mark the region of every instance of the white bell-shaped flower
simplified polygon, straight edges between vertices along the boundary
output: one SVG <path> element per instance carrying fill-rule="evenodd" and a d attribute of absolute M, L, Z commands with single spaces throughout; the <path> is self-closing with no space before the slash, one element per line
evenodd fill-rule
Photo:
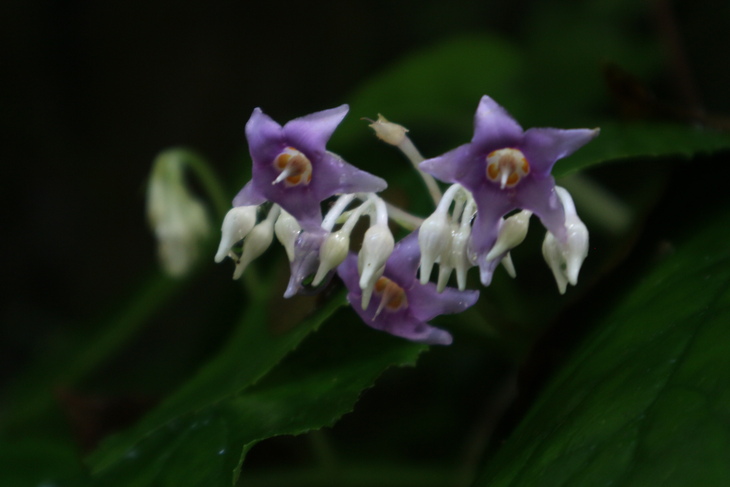
<path fill-rule="evenodd" d="M 288 258 L 291 263 L 294 259 L 295 255 L 295 243 L 298 236 L 302 229 L 298 222 L 292 215 L 282 209 L 280 214 L 276 221 L 274 228 L 276 237 L 285 249 Z"/>
<path fill-rule="evenodd" d="M 221 239 L 218 250 L 215 256 L 215 262 L 219 263 L 223 261 L 233 246 L 246 237 L 256 224 L 257 206 L 242 206 L 230 209 L 224 218 L 221 231 Z"/>
<path fill-rule="evenodd" d="M 326 276 L 328 272 L 341 264 L 347 256 L 349 250 L 350 242 L 349 232 L 341 230 L 330 234 L 325 239 L 320 248 L 319 257 L 320 255 L 320 261 L 318 269 L 312 282 L 313 287 L 319 285 Z"/>
<path fill-rule="evenodd" d="M 529 222 L 532 212 L 527 210 L 523 210 L 503 220 L 500 226 L 497 240 L 486 256 L 486 261 L 491 261 L 504 255 L 524 241 L 528 232 Z"/>
<path fill-rule="evenodd" d="M 452 236 L 452 230 L 447 213 L 438 209 L 422 223 L 418 233 L 418 240 L 421 251 L 420 274 L 420 280 L 421 284 L 425 284 L 429 281 L 432 269 L 437 260 L 441 260 L 443 265 L 444 256 L 447 254 Z"/>
<path fill-rule="evenodd" d="M 200 200 L 193 195 L 185 182 L 184 171 L 188 155 L 184 151 L 170 150 L 162 153 L 155 159 L 147 190 L 147 215 L 149 223 L 157 239 L 160 262 L 165 272 L 173 277 L 180 277 L 186 274 L 197 262 L 204 242 L 210 233 L 209 215 Z"/>
<path fill-rule="evenodd" d="M 387 260 L 393 251 L 395 243 L 393 236 L 387 225 L 382 223 L 377 223 L 369 228 L 365 233 L 360 251 L 358 255 L 358 268 L 360 275 L 360 287 L 363 292 L 362 308 L 366 309 L 369 303 L 371 294 L 376 281 L 381 277 Z"/>
<path fill-rule="evenodd" d="M 556 187 L 556 191 L 564 207 L 565 213 L 565 219 L 566 239 L 564 243 L 559 241 L 555 236 L 548 232 L 543 243 L 543 255 L 552 271 L 561 294 L 565 292 L 568 283 L 576 286 L 578 279 L 578 275 L 583 262 L 588 253 L 589 243 L 589 236 L 587 228 L 577 215 L 573 201 L 568 192 L 564 188 Z"/>
<path fill-rule="evenodd" d="M 241 257 L 237 261 L 233 277 L 234 280 L 239 278 L 243 273 L 248 265 L 266 251 L 272 243 L 274 234 L 274 218 L 266 218 L 265 220 L 254 226 L 247 236 L 244 241 Z"/>

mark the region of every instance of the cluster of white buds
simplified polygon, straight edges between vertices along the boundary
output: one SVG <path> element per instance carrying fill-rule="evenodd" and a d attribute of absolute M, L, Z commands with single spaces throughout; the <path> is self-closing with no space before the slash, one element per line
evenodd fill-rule
<path fill-rule="evenodd" d="M 568 283 L 575 286 L 577 284 L 578 276 L 582 264 L 588 253 L 589 243 L 589 237 L 587 228 L 577 215 L 574 203 L 568 191 L 561 187 L 556 187 L 556 192 L 563 205 L 565 213 L 565 226 L 567 238 L 563 243 L 551 233 L 547 231 L 542 247 L 543 255 L 553 274 L 561 294 L 565 293 Z"/>
<path fill-rule="evenodd" d="M 466 286 L 466 272 L 471 266 L 468 257 L 467 247 L 471 232 L 470 223 L 475 211 L 475 205 L 471 194 L 459 184 L 454 184 L 445 192 L 436 209 L 423 223 L 419 231 L 418 239 L 421 252 L 420 275 L 420 281 L 423 285 L 428 282 L 435 262 L 439 264 L 438 288 L 440 292 L 444 289 L 452 272 L 456 270 L 458 285 L 460 290 L 464 290 Z M 449 213 L 453 201 L 453 210 Z"/>
<path fill-rule="evenodd" d="M 186 274 L 197 262 L 202 245 L 210 233 L 210 225 L 208 213 L 201 202 L 190 191 L 185 183 L 184 172 L 187 154 L 178 150 L 170 150 L 162 153 L 155 159 L 147 190 L 147 215 L 149 223 L 155 234 L 158 244 L 158 255 L 164 271 L 173 277 L 180 277 Z"/>
<path fill-rule="evenodd" d="M 440 293 L 447 285 L 452 272 L 456 272 L 457 285 L 460 290 L 466 289 L 466 276 L 468 269 L 476 265 L 476 256 L 470 254 L 469 247 L 471 235 L 471 224 L 476 211 L 476 204 L 471 194 L 459 184 L 454 184 L 447 189 L 434 212 L 423 223 L 419 231 L 419 245 L 421 250 L 420 281 L 423 285 L 428 282 L 434 265 L 439 263 L 439 272 L 437 282 L 437 288 Z M 516 273 L 509 252 L 513 248 L 522 243 L 526 236 L 532 212 L 525 210 L 501 220 L 497 239 L 485 260 L 503 264 L 511 276 L 515 277 Z"/>
<path fill-rule="evenodd" d="M 237 280 L 243 273 L 249 264 L 264 253 L 269 247 L 273 240 L 275 224 L 281 213 L 281 208 L 277 205 L 272 205 L 264 219 L 257 223 L 257 218 L 260 206 L 249 206 L 235 207 L 228 211 L 223 222 L 221 232 L 221 240 L 214 260 L 218 263 L 229 257 L 237 263 L 233 276 Z M 233 250 L 242 240 L 243 243 L 240 255 Z"/>
<path fill-rule="evenodd" d="M 292 279 L 284 297 L 291 297 L 301 290 L 302 281 L 313 275 L 311 286 L 317 287 L 326 281 L 347 256 L 350 248 L 350 235 L 362 216 L 369 216 L 370 224 L 364 235 L 358 258 L 358 264 L 361 277 L 360 286 L 363 292 L 362 307 L 367 307 L 375 285 L 383 273 L 386 261 L 393 251 L 395 243 L 394 238 L 388 226 L 388 212 L 385 202 L 373 193 L 341 195 L 335 202 L 323 220 L 320 228 L 316 230 L 303 230 L 295 218 L 275 204 L 271 206 L 265 217 L 257 223 L 258 215 L 261 211 L 261 206 L 245 206 L 231 208 L 224 219 L 222 227 L 222 237 L 214 260 L 219 263 L 228 256 L 236 262 L 233 278 L 238 279 L 249 264 L 270 246 L 275 235 L 285 249 L 292 268 Z M 355 209 L 346 209 L 355 199 L 361 202 Z M 240 254 L 233 250 L 243 241 Z M 339 230 L 334 228 L 340 224 Z"/>
<path fill-rule="evenodd" d="M 392 254 L 395 244 L 395 240 L 388 226 L 388 212 L 384 201 L 373 193 L 365 195 L 345 195 L 340 197 L 324 219 L 322 226 L 324 230 L 330 232 L 325 239 L 320 250 L 320 266 L 314 279 L 313 284 L 319 283 L 326 273 L 343 262 L 349 250 L 351 233 L 359 219 L 365 214 L 369 215 L 370 225 L 364 235 L 358 257 L 359 285 L 362 291 L 362 308 L 366 309 L 370 301 L 375 284 L 383 274 L 388 257 Z M 344 212 L 345 208 L 350 204 L 355 197 L 364 201 L 358 207 L 348 212 Z M 331 232 L 335 223 L 344 218 L 341 228 L 335 232 Z"/>

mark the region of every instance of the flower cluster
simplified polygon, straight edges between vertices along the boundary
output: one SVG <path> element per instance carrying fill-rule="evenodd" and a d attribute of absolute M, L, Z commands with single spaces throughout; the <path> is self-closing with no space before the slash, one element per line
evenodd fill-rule
<path fill-rule="evenodd" d="M 245 128 L 253 163 L 252 178 L 233 200 L 233 206 L 224 219 L 216 263 L 230 256 L 236 263 L 234 279 L 276 239 L 284 246 L 290 262 L 291 276 L 284 297 L 318 291 L 336 272 L 347 288 L 349 302 L 368 326 L 414 341 L 431 344 L 451 344 L 450 333 L 429 325 L 428 321 L 441 314 L 462 312 L 476 302 L 480 292 L 466 289 L 468 269 L 478 265 L 482 284 L 487 287 L 497 266 L 502 263 L 510 275 L 516 275 L 509 251 L 521 243 L 527 234 L 530 217 L 535 213 L 547 230 L 542 252 L 563 294 L 568 283 L 575 285 L 588 248 L 588 234 L 567 191 L 557 186 L 550 172 L 556 161 L 572 153 L 597 135 L 599 130 L 538 128 L 524 131 L 506 111 L 489 97 L 484 95 L 477 110 L 472 141 L 436 158 L 424 160 L 406 134 L 407 130 L 380 117 L 370 125 L 380 139 L 399 148 L 417 168 L 435 201 L 436 210 L 423 221 L 387 204 L 377 193 L 386 188 L 386 181 L 358 169 L 326 149 L 327 142 L 348 111 L 346 104 L 287 122 L 283 127 L 256 108 Z M 350 251 L 353 228 L 364 217 L 369 223 L 358 252 Z M 396 244 L 389 225 L 391 219 L 413 231 Z M 434 178 L 452 184 L 442 193 Z M 447 287 L 453 272 L 456 277 L 457 288 Z M 431 283 L 432 270 L 438 264 L 437 282 Z M 325 215 L 322 210 L 324 200 L 332 201 Z"/>

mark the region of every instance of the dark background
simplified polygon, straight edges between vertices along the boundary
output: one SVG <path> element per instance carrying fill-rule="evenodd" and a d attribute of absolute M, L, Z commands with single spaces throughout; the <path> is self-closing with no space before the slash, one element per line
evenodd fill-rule
<path fill-rule="evenodd" d="M 155 244 L 144 217 L 144 183 L 155 155 L 168 146 L 185 145 L 207 156 L 232 193 L 248 178 L 248 159 L 243 128 L 253 108 L 259 106 L 279 121 L 345 103 L 358 85 L 413 50 L 437 44 L 440 40 L 468 33 L 491 32 L 520 45 L 531 34 L 525 29 L 538 1 L 394 1 L 390 0 L 281 2 L 221 1 L 10 1 L 0 6 L 0 31 L 2 35 L 0 106 L 3 217 L 2 256 L 5 286 L 0 311 L 0 384 L 17 373 L 45 341 L 62 340 L 67 330 L 90 328 L 148 275 L 156 264 Z M 660 2 L 646 2 L 647 12 L 633 27 L 655 33 L 667 59 L 680 52 L 687 56 L 691 87 L 685 87 L 669 61 L 658 77 L 646 81 L 671 100 L 700 103 L 714 113 L 730 112 L 730 74 L 726 63 L 730 13 L 726 2 L 672 2 L 680 43 L 676 46 L 662 29 Z M 156 353 L 160 344 L 197 333 L 201 323 L 215 322 L 210 310 L 197 303 L 237 296 L 230 282 L 231 266 L 214 266 L 212 260 L 203 283 L 194 285 L 152 324 L 150 335 L 136 347 L 138 355 Z M 225 334 L 223 327 L 208 338 L 210 351 Z M 555 2 L 565 6 L 582 2 Z"/>

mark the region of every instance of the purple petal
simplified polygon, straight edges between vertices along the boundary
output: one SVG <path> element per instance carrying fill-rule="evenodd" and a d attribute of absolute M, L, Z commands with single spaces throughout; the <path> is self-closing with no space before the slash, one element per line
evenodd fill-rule
<path fill-rule="evenodd" d="M 472 143 L 486 151 L 490 152 L 495 149 L 515 146 L 520 142 L 523 136 L 523 129 L 508 113 L 505 109 L 498 104 L 490 97 L 485 95 L 481 99 L 475 117 L 474 125 L 475 127 Z"/>
<path fill-rule="evenodd" d="M 544 176 L 550 173 L 556 161 L 571 154 L 590 141 L 598 135 L 599 129 L 567 129 L 569 130 L 550 128 L 533 128 L 526 131 L 523 141 L 520 147 L 529 162 L 534 173 L 539 176 Z"/>
<path fill-rule="evenodd" d="M 480 281 L 482 285 L 486 287 L 490 285 L 495 271 L 501 261 L 501 258 L 494 259 L 490 261 L 486 261 L 486 253 L 485 253 L 478 256 L 477 263 L 479 267 L 480 273 Z"/>
<path fill-rule="evenodd" d="M 518 208 L 514 200 L 513 193 L 501 190 L 495 185 L 491 183 L 484 183 L 479 188 L 472 190 L 478 210 L 472 229 L 470 244 L 471 251 L 479 255 L 488 253 L 496 241 L 500 224 L 502 217 L 512 210 Z"/>
<path fill-rule="evenodd" d="M 425 322 L 412 318 L 408 318 L 401 320 L 387 320 L 379 321 L 377 318 L 371 322 L 370 326 L 417 343 L 422 343 L 432 345 L 450 345 L 453 341 L 451 334 L 445 330 L 431 326 Z"/>
<path fill-rule="evenodd" d="M 473 147 L 472 144 L 465 144 L 438 157 L 425 160 L 419 164 L 419 169 L 429 174 L 442 181 L 453 183 L 480 177 L 485 178 L 485 164 L 480 169 L 472 151 Z"/>
<path fill-rule="evenodd" d="M 543 178 L 527 177 L 518 186 L 518 192 L 516 197 L 518 208 L 530 210 L 538 216 L 545 227 L 563 243 L 567 237 L 565 226 L 565 214 L 563 206 L 555 190 L 555 182 L 552 176 Z"/>
<path fill-rule="evenodd" d="M 302 294 L 303 288 L 302 283 L 306 278 L 316 273 L 320 263 L 319 254 L 321 245 L 328 233 L 320 227 L 315 230 L 309 231 L 305 230 L 300 233 L 295 243 L 294 258 L 290 265 L 291 276 L 284 297 L 289 298 L 297 294 Z"/>
<path fill-rule="evenodd" d="M 281 126 L 267 115 L 263 113 L 260 108 L 255 108 L 245 128 L 246 137 L 249 145 L 249 150 L 255 165 L 256 164 L 269 166 L 274 159 L 286 146 Z"/>
<path fill-rule="evenodd" d="M 336 194 L 341 194 L 361 192 L 378 192 L 384 190 L 387 186 L 386 181 L 380 178 L 361 170 L 346 162 L 340 157 L 335 154 L 327 152 L 313 162 L 314 167 L 310 185 L 317 198 L 321 201 Z"/>
<path fill-rule="evenodd" d="M 233 207 L 259 205 L 267 201 L 265 196 L 259 193 L 253 181 L 249 181 L 239 192 L 233 199 Z"/>
<path fill-rule="evenodd" d="M 432 283 L 424 285 L 417 283 L 407 292 L 407 296 L 412 315 L 417 319 L 423 321 L 428 321 L 442 314 L 452 314 L 461 312 L 473 305 L 477 302 L 479 295 L 479 291 L 474 290 L 460 291 L 454 288 L 447 288 L 439 294 L 436 290 L 436 286 Z"/>
<path fill-rule="evenodd" d="M 293 216 L 304 229 L 311 230 L 316 230 L 320 225 L 322 221 L 322 217 L 320 203 L 321 200 L 316 193 L 312 190 L 311 185 L 304 186 L 287 187 L 283 184 L 272 185 L 269 181 L 263 182 L 263 192 L 268 200 L 279 204 L 282 208 Z M 259 188 L 258 183 L 257 179 L 254 184 Z"/>
<path fill-rule="evenodd" d="M 283 130 L 284 137 L 289 144 L 299 150 L 313 156 L 317 153 L 323 151 L 327 142 L 330 138 L 337 127 L 342 121 L 349 110 L 349 106 L 345 104 L 338 107 L 313 113 L 290 121 L 284 125 Z"/>
<path fill-rule="evenodd" d="M 392 253 L 386 263 L 386 269 L 387 275 L 398 283 L 402 287 L 408 287 L 416 278 L 416 273 L 420 263 L 421 254 L 418 242 L 418 231 L 416 230 L 405 237 L 396 244 Z"/>
<path fill-rule="evenodd" d="M 347 288 L 351 293 L 359 291 L 359 276 L 357 266 L 357 255 L 353 252 L 349 252 L 348 256 L 345 259 L 337 268 L 337 273 Z"/>
<path fill-rule="evenodd" d="M 356 313 L 360 316 L 364 323 L 372 328 L 419 343 L 445 345 L 451 344 L 453 340 L 451 336 L 447 331 L 433 327 L 423 321 L 416 318 L 409 312 L 409 308 L 394 312 L 385 310 L 375 316 L 380 298 L 374 297 L 367 309 L 363 311 L 360 305 L 361 293 L 358 286 L 356 289 L 350 288 L 348 299 Z"/>

